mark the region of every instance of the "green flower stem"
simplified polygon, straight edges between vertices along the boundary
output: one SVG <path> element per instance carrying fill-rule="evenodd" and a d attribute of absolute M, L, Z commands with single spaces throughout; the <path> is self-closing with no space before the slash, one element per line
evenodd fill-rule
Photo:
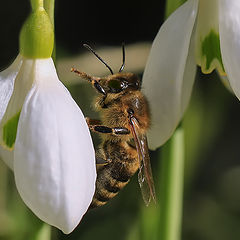
<path fill-rule="evenodd" d="M 21 30 L 20 35 L 20 51 L 21 55 L 27 58 L 37 59 L 38 58 L 47 58 L 51 57 L 53 49 L 54 43 L 54 35 L 52 23 L 48 15 L 43 7 L 43 0 L 31 0 L 32 8 L 33 10 L 25 22 Z"/>
<path fill-rule="evenodd" d="M 51 21 L 53 28 L 53 32 L 54 30 L 54 12 L 55 0 L 44 0 L 44 8 L 46 11 Z M 56 57 L 56 45 L 54 41 L 54 45 L 52 54 L 52 58 L 54 61 L 55 63 Z"/>
<path fill-rule="evenodd" d="M 49 16 L 50 19 L 52 23 L 54 29 L 54 8 L 55 0 L 44 0 L 44 8 Z"/>
<path fill-rule="evenodd" d="M 165 13 L 165 19 L 173 12 L 181 5 L 185 2 L 187 1 L 185 0 L 167 0 L 166 4 Z"/>
<path fill-rule="evenodd" d="M 180 126 L 175 132 L 171 139 L 167 143 L 162 149 L 161 171 L 160 192 L 160 214 L 159 239 L 164 240 L 179 240 L 181 235 L 181 229 L 182 207 L 183 190 L 184 174 L 184 134 L 183 130 Z"/>
<path fill-rule="evenodd" d="M 42 227 L 39 231 L 37 235 L 35 240 L 51 240 L 51 226 L 47 224 L 44 223 Z"/>
<path fill-rule="evenodd" d="M 43 0 L 31 0 L 32 11 L 33 10 L 34 11 L 40 8 L 43 8 Z"/>
<path fill-rule="evenodd" d="M 183 196 L 184 172 L 184 132 L 182 127 L 180 126 L 175 132 L 171 139 L 163 146 L 162 151 L 160 169 L 160 209 L 159 230 L 158 239 L 163 240 L 177 240 L 181 239 L 182 206 Z M 187 0 L 167 0 L 165 10 L 165 19 L 186 1 Z"/>

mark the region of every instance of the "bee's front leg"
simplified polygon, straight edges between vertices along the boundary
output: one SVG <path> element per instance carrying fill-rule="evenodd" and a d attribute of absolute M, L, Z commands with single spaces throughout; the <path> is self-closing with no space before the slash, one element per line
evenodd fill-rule
<path fill-rule="evenodd" d="M 130 132 L 127 128 L 123 127 L 115 127 L 113 128 L 102 125 L 100 120 L 95 120 L 88 118 L 86 118 L 86 121 L 88 125 L 90 130 L 99 133 L 109 134 L 120 135 L 126 135 L 130 134 Z"/>
<path fill-rule="evenodd" d="M 99 82 L 100 80 L 100 78 L 98 77 L 91 76 L 74 68 L 71 68 L 71 72 L 73 72 L 77 74 L 82 78 L 88 80 L 97 91 L 102 94 L 104 95 L 108 94 L 106 92 Z"/>
<path fill-rule="evenodd" d="M 91 126 L 100 125 L 102 124 L 101 120 L 94 119 L 88 118 L 90 117 L 85 117 L 85 119 L 90 129 L 91 129 Z"/>

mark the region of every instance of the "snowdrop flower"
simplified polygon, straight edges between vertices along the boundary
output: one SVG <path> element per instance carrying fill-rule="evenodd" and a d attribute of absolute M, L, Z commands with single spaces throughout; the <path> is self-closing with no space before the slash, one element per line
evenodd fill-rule
<path fill-rule="evenodd" d="M 209 73 L 215 69 L 220 73 L 224 82 L 234 93 L 240 100 L 240 69 L 239 65 L 240 59 L 240 0 L 189 0 L 177 9 L 166 21 L 160 29 L 153 43 L 143 77 L 143 90 L 149 99 L 152 110 L 152 127 L 149 134 L 149 143 L 151 148 L 155 149 L 167 141 L 172 134 L 181 119 L 188 104 L 195 76 L 196 68 L 196 64 L 200 65 L 203 73 Z"/>
<path fill-rule="evenodd" d="M 90 205 L 95 189 L 96 172 L 95 165 L 95 155 L 88 127 L 81 111 L 67 90 L 59 80 L 51 57 L 54 38 L 53 30 L 50 20 L 43 7 L 43 0 L 32 0 L 33 11 L 23 26 L 20 35 L 20 54 L 11 66 L 0 74 L 0 97 L 1 101 L 0 114 L 0 141 L 4 148 L 13 151 L 13 156 L 8 165 L 13 168 L 17 188 L 24 202 L 38 217 L 49 224 L 57 227 L 65 233 L 70 233 L 78 224 Z"/>

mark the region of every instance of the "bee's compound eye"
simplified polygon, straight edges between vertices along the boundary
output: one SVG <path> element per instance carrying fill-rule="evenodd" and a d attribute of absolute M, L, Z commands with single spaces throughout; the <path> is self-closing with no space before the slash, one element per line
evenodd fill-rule
<path fill-rule="evenodd" d="M 118 80 L 110 80 L 108 83 L 108 87 L 114 92 L 120 92 L 122 90 L 122 86 L 120 81 Z"/>

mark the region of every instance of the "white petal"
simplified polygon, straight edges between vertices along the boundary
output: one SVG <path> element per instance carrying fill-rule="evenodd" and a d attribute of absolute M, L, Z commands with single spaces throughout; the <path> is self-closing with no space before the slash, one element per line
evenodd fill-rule
<path fill-rule="evenodd" d="M 240 0 L 220 0 L 219 11 L 219 22 L 220 42 L 223 64 L 229 80 L 232 89 L 240 101 L 240 69 L 239 65 L 240 61 Z"/>
<path fill-rule="evenodd" d="M 17 124 L 20 112 L 26 96 L 28 92 L 31 88 L 34 78 L 35 68 L 36 62 L 41 61 L 36 59 L 27 59 L 21 56 L 22 62 L 20 69 L 15 78 L 14 87 L 13 91 L 6 110 L 1 122 L 0 127 L 0 143 L 5 147 L 9 149 L 13 149 L 15 139 Z"/>
<path fill-rule="evenodd" d="M 196 60 L 198 65 L 201 66 L 202 73 L 211 73 L 216 67 L 221 74 L 224 73 L 221 56 L 220 50 L 219 35 L 219 20 L 218 15 L 219 17 L 218 8 L 219 0 L 200 0 L 199 3 L 198 14 L 197 18 L 196 31 Z"/>
<path fill-rule="evenodd" d="M 0 73 L 0 116 L 0 122 L 2 118 L 4 113 L 5 113 L 6 108 L 13 91 L 14 83 L 16 75 L 17 75 L 22 63 L 22 57 L 19 55 L 12 64 L 8 68 L 1 72 Z"/>
<path fill-rule="evenodd" d="M 31 210 L 41 219 L 51 225 L 58 227 L 65 233 L 69 233 L 75 228 L 90 205 L 95 189 L 96 170 L 95 169 L 95 155 L 89 131 L 83 115 L 65 87 L 61 83 L 58 79 L 51 59 L 36 63 L 36 72 L 35 81 L 32 88 L 27 96 L 21 112 L 19 122 L 14 154 L 14 168 L 16 184 L 21 197 Z"/>
<path fill-rule="evenodd" d="M 155 149 L 167 141 L 174 131 L 182 116 L 190 97 L 195 71 L 195 65 L 193 57 L 193 51 L 189 53 L 190 42 L 197 13 L 198 0 L 189 0 L 174 12 L 166 21 L 160 29 L 155 39 L 148 59 L 143 78 L 143 91 L 147 97 L 150 103 L 152 118 L 152 126 L 148 135 L 150 148 Z"/>
<path fill-rule="evenodd" d="M 11 65 L 6 69 L 0 73 L 0 123 L 2 119 L 5 112 L 11 96 L 13 91 L 15 78 L 22 64 L 22 58 L 19 54 L 17 57 Z M 1 146 L 0 147 L 0 159 L 1 159 L 7 164 L 10 169 L 13 169 L 13 152 L 5 149 Z"/>
<path fill-rule="evenodd" d="M 11 151 L 4 149 L 1 145 L 0 148 L 0 159 L 3 160 L 10 169 L 13 170 L 13 151 Z"/>
<path fill-rule="evenodd" d="M 222 75 L 218 72 L 217 72 L 220 79 L 225 87 L 232 93 L 233 93 L 233 91 L 230 84 L 228 77 L 226 75 Z"/>

